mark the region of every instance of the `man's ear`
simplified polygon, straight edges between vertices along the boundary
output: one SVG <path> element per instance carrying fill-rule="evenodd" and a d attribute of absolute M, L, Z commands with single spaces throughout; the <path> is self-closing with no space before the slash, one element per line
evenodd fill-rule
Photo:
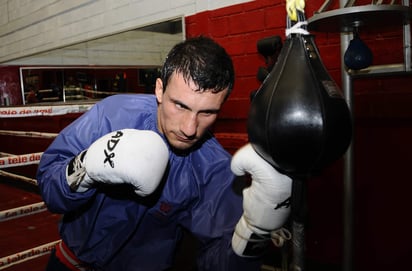
<path fill-rule="evenodd" d="M 157 100 L 158 103 L 161 103 L 162 102 L 163 92 L 163 83 L 161 79 L 159 78 L 156 79 L 155 89 L 155 93 Z"/>

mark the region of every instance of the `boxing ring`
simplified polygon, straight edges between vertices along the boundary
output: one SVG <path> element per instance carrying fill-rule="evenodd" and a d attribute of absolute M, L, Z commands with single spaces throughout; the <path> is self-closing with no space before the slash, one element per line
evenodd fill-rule
<path fill-rule="evenodd" d="M 48 255 L 54 247 L 60 241 L 57 225 L 61 215 L 50 213 L 42 200 L 37 187 L 37 180 L 33 178 L 35 174 L 35 170 L 41 158 L 45 146 L 52 142 L 58 133 L 54 133 L 39 131 L 23 131 L 24 127 L 18 127 L 19 130 L 7 130 L 2 128 L 9 127 L 8 123 L 21 122 L 24 117 L 26 122 L 42 122 L 49 117 L 76 113 L 69 119 L 73 119 L 89 109 L 94 104 L 79 104 L 75 105 L 69 105 L 6 107 L 0 108 L 0 142 L 3 142 L 0 149 L 0 270 L 16 271 L 21 270 L 44 270 L 48 259 Z M 21 150 L 24 141 L 28 141 L 31 146 L 30 149 L 37 149 L 33 152 L 21 153 L 14 153 L 10 150 L 14 148 Z M 39 117 L 43 118 L 37 121 L 34 117 Z M 42 141 L 42 144 L 36 144 L 36 141 Z"/>

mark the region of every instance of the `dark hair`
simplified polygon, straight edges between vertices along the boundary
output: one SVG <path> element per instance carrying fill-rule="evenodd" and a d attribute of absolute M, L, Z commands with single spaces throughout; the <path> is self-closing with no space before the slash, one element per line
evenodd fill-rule
<path fill-rule="evenodd" d="M 232 60 L 223 47 L 210 38 L 202 36 L 191 38 L 175 45 L 169 53 L 162 68 L 161 76 L 164 92 L 171 75 L 175 72 L 181 73 L 186 81 L 192 80 L 198 87 L 197 91 L 204 91 L 210 89 L 214 92 L 220 92 L 228 87 L 228 96 L 233 88 L 234 80 L 234 70 Z"/>

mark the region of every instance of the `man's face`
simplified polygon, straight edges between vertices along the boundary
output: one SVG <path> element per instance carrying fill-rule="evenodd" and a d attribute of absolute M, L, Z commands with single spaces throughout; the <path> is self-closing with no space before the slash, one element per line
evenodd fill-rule
<path fill-rule="evenodd" d="M 227 94 L 227 89 L 218 93 L 213 93 L 209 90 L 201 92 L 195 91 L 198 87 L 193 81 L 185 82 L 182 74 L 174 72 L 170 78 L 166 91 L 163 91 L 163 85 L 161 79 L 157 78 L 155 92 L 159 106 L 158 107 L 158 125 L 159 131 L 165 135 L 171 146 L 179 150 L 184 150 L 193 146 L 204 134 L 207 130 L 214 122 Z"/>

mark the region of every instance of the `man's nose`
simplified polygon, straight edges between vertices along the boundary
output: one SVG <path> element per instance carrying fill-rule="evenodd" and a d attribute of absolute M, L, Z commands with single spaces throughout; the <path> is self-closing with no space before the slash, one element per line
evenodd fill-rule
<path fill-rule="evenodd" d="M 197 115 L 195 113 L 189 112 L 188 112 L 185 116 L 181 124 L 181 132 L 188 138 L 192 138 L 196 136 L 196 133 L 198 125 Z"/>

